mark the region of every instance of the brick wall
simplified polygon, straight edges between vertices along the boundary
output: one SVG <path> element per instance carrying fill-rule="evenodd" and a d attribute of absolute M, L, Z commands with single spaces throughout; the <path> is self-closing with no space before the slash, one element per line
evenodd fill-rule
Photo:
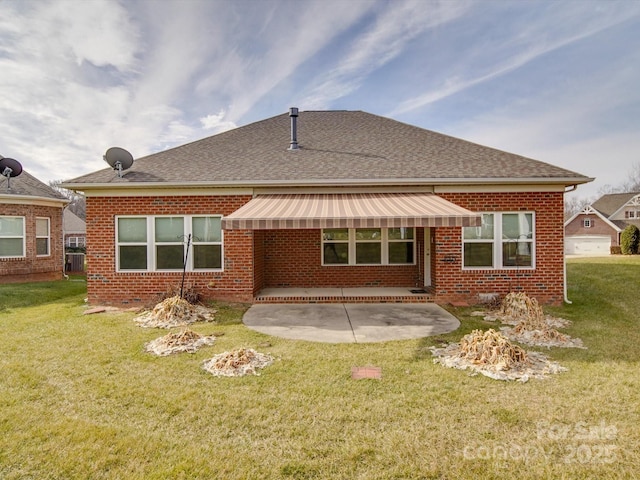
<path fill-rule="evenodd" d="M 434 244 L 432 259 L 432 277 L 438 302 L 462 301 L 473 304 L 478 302 L 478 294 L 487 293 L 496 293 L 504 295 L 511 291 L 524 291 L 530 296 L 545 304 L 560 304 L 563 300 L 563 275 L 564 263 L 563 240 L 563 192 L 527 192 L 523 193 L 444 193 L 439 196 L 471 210 L 480 212 L 531 211 L 535 212 L 535 270 L 502 269 L 498 270 L 465 270 L 461 269 L 462 255 L 461 228 L 434 228 Z"/>
<path fill-rule="evenodd" d="M 301 288 L 324 287 L 412 287 L 422 284 L 418 265 L 350 266 L 322 266 L 321 230 L 304 229 L 306 230 L 269 230 L 264 232 L 264 287 L 297 287 Z M 422 229 L 416 229 L 419 234 L 418 242 L 422 243 Z"/>
<path fill-rule="evenodd" d="M 4 258 L 0 259 L 0 283 L 10 283 L 36 281 L 55 280 L 63 278 L 63 260 L 62 219 L 62 207 L 27 205 L 0 204 L 0 215 L 15 216 L 21 216 L 25 218 L 26 252 L 25 258 L 13 259 Z M 36 221 L 37 217 L 50 218 L 50 256 L 41 257 L 36 256 Z"/>
<path fill-rule="evenodd" d="M 265 252 L 264 248 L 265 230 L 256 230 L 254 233 L 253 252 L 254 272 L 254 278 L 253 293 L 256 294 L 265 287 Z"/>
<path fill-rule="evenodd" d="M 565 228 L 565 236 L 586 235 L 607 235 L 611 237 L 611 246 L 619 246 L 618 232 L 609 225 L 601 218 L 594 214 L 580 214 L 569 223 Z M 592 227 L 586 228 L 582 225 L 585 219 L 590 219 L 592 223 Z"/>
<path fill-rule="evenodd" d="M 93 304 L 110 304 L 115 305 L 130 304 L 151 305 L 157 302 L 161 294 L 171 287 L 179 287 L 183 272 L 116 272 L 115 259 L 115 217 L 119 215 L 228 215 L 250 200 L 250 196 L 163 196 L 157 197 L 86 197 L 87 218 L 87 285 L 89 302 Z M 253 258 L 251 254 L 253 242 L 253 232 L 244 230 L 224 231 L 224 272 L 187 272 L 184 286 L 194 288 L 206 299 L 249 301 L 253 298 Z"/>
<path fill-rule="evenodd" d="M 187 273 L 185 284 L 194 288 L 206 299 L 251 301 L 254 294 L 264 287 L 337 287 L 392 286 L 411 287 L 423 285 L 423 229 L 417 229 L 417 252 L 416 265 L 390 266 L 321 266 L 321 230 L 271 230 L 263 231 L 229 230 L 224 232 L 224 272 L 209 272 Z M 432 229 L 431 258 L 431 278 L 437 302 L 461 301 L 476 303 L 480 293 L 496 293 L 503 295 L 512 290 L 523 290 L 543 303 L 559 304 L 563 298 L 563 193 L 442 193 L 441 197 L 474 211 L 534 211 L 536 215 L 536 266 L 534 270 L 514 269 L 464 271 L 461 267 L 462 241 L 460 227 Z M 250 200 L 251 196 L 195 196 L 169 197 L 87 197 L 87 278 L 89 302 L 105 304 L 153 304 L 168 287 L 179 285 L 182 272 L 115 272 L 115 216 L 120 215 L 167 215 L 219 214 L 228 215 Z"/>

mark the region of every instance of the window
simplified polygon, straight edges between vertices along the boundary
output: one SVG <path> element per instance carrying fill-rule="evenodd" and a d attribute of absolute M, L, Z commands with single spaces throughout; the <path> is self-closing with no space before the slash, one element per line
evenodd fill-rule
<path fill-rule="evenodd" d="M 85 237 L 81 236 L 73 236 L 67 238 L 67 245 L 65 246 L 72 248 L 78 248 L 85 247 Z"/>
<path fill-rule="evenodd" d="M 323 265 L 365 265 L 398 264 L 413 264 L 415 256 L 415 234 L 413 228 L 392 228 L 388 229 L 376 228 L 353 229 L 344 228 L 340 229 L 323 229 L 322 238 Z"/>
<path fill-rule="evenodd" d="M 640 211 L 634 210 L 626 210 L 625 213 L 625 218 L 629 219 L 633 219 L 640 218 Z"/>
<path fill-rule="evenodd" d="M 516 213 L 486 213 L 482 215 L 482 224 L 478 227 L 463 227 L 463 268 L 509 268 L 534 267 L 534 222 L 533 213 L 527 212 L 518 212 Z"/>
<path fill-rule="evenodd" d="M 221 217 L 192 217 L 193 245 L 193 269 L 207 269 L 214 268 L 218 269 L 222 267 L 222 240 Z"/>
<path fill-rule="evenodd" d="M 25 257 L 25 224 L 24 217 L 16 217 L 0 216 L 0 258 L 5 257 Z"/>
<path fill-rule="evenodd" d="M 382 238 L 381 229 L 355 229 L 355 254 L 356 264 L 382 264 Z"/>
<path fill-rule="evenodd" d="M 223 243 L 220 216 L 157 216 L 153 217 L 118 217 L 116 221 L 117 255 L 117 271 L 139 270 L 144 271 L 170 271 L 183 269 L 188 235 L 192 236 L 186 266 L 187 271 L 208 270 L 221 270 L 223 263 Z"/>
<path fill-rule="evenodd" d="M 589 228 L 593 227 L 593 220 L 588 218 L 583 220 L 583 227 L 585 228 Z"/>
<path fill-rule="evenodd" d="M 182 269 L 184 264 L 185 244 L 186 236 L 184 232 L 184 217 L 155 217 L 155 264 L 157 270 L 177 270 Z"/>
<path fill-rule="evenodd" d="M 388 230 L 388 258 L 390 264 L 414 264 L 414 228 L 393 228 Z"/>
<path fill-rule="evenodd" d="M 46 256 L 50 255 L 50 218 L 36 218 L 36 252 L 37 256 Z"/>

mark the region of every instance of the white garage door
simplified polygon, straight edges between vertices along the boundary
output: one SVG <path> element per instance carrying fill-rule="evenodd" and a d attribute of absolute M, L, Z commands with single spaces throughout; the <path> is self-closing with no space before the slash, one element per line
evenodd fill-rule
<path fill-rule="evenodd" d="M 588 255 L 610 255 L 611 238 L 605 235 L 601 236 L 594 235 L 592 236 L 570 236 L 565 238 L 565 254 Z"/>

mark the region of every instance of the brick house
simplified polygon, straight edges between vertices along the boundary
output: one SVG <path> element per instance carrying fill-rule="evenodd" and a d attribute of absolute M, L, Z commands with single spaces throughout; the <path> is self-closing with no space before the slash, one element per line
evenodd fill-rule
<path fill-rule="evenodd" d="M 565 222 L 565 253 L 570 254 L 593 255 L 607 255 L 620 246 L 620 235 L 628 225 L 635 225 L 640 228 L 640 192 L 629 192 L 627 193 L 606 194 L 593 203 L 574 215 Z"/>
<path fill-rule="evenodd" d="M 402 301 L 475 302 L 484 295 L 503 294 L 520 288 L 544 303 L 562 303 L 564 293 L 563 200 L 565 188 L 593 180 L 585 176 L 537 161 L 359 111 L 292 111 L 137 160 L 121 177 L 109 168 L 67 181 L 64 187 L 85 193 L 87 214 L 87 282 L 90 303 L 151 303 L 167 286 L 179 284 L 189 236 L 192 240 L 186 260 L 186 283 L 206 298 L 247 301 L 269 301 L 261 291 L 283 288 L 314 289 L 330 288 L 389 287 L 407 289 Z M 314 301 L 334 301 L 315 290 L 309 297 Z"/>
<path fill-rule="evenodd" d="M 63 216 L 64 238 L 64 242 L 65 248 L 71 251 L 74 251 L 78 249 L 84 249 L 86 246 L 86 224 L 84 220 L 67 208 L 64 211 Z"/>
<path fill-rule="evenodd" d="M 67 207 L 63 214 L 63 226 L 65 253 L 66 263 L 65 268 L 66 272 L 80 273 L 84 271 L 86 240 L 86 224 L 84 220 L 78 216 Z"/>
<path fill-rule="evenodd" d="M 0 175 L 0 283 L 7 283 L 61 279 L 64 271 L 64 253 L 62 229 L 62 213 L 67 201 L 63 196 L 25 171 L 20 176 L 13 178 L 8 182 L 6 177 Z"/>

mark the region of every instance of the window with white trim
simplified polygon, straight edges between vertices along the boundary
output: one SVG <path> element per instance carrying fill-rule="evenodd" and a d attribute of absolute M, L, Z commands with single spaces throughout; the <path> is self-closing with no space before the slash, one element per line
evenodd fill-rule
<path fill-rule="evenodd" d="M 415 263 L 415 228 L 337 228 L 337 229 L 322 229 L 322 265 L 398 265 Z"/>
<path fill-rule="evenodd" d="M 473 269 L 477 268 L 488 269 L 511 268 L 534 268 L 535 264 L 534 245 L 535 245 L 534 216 L 533 212 L 503 212 L 499 213 L 482 213 L 482 225 L 478 227 L 463 227 L 463 268 Z"/>
<path fill-rule="evenodd" d="M 223 235 L 221 227 L 221 216 L 193 215 L 195 216 L 166 216 L 128 217 L 120 216 L 116 218 L 116 265 L 118 271 L 174 271 L 183 269 L 187 244 L 187 240 L 191 235 L 191 241 L 186 262 L 186 271 L 222 270 L 223 260 Z"/>
<path fill-rule="evenodd" d="M 587 218 L 583 220 L 583 227 L 585 228 L 589 228 L 593 227 L 593 220 L 589 218 Z"/>
<path fill-rule="evenodd" d="M 81 248 L 86 246 L 85 241 L 85 237 L 83 236 L 69 236 L 71 237 L 67 237 L 67 239 L 66 246 L 72 248 Z"/>
<path fill-rule="evenodd" d="M 36 220 L 36 256 L 50 256 L 50 218 L 42 218 L 38 217 Z"/>
<path fill-rule="evenodd" d="M 0 216 L 0 258 L 25 257 L 25 221 L 24 217 L 5 216 Z"/>

